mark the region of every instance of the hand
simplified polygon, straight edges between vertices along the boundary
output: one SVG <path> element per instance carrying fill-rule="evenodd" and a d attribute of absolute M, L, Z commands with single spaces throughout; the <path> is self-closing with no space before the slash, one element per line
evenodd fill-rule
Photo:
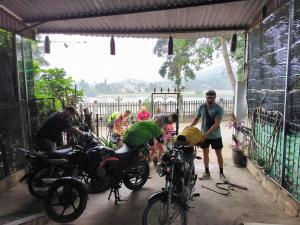
<path fill-rule="evenodd" d="M 203 136 L 203 140 L 206 140 L 208 136 L 207 133 L 204 133 Z"/>

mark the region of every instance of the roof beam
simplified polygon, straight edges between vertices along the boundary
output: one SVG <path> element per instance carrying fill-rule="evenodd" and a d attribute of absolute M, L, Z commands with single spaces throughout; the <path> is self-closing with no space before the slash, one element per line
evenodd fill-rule
<path fill-rule="evenodd" d="M 65 20 L 80 19 L 100 17 L 115 16 L 120 15 L 124 15 L 140 13 L 160 11 L 179 9 L 186 8 L 201 6 L 204 6 L 220 4 L 233 3 L 237 2 L 246 1 L 247 0 L 209 0 L 203 1 L 204 0 L 196 2 L 195 1 L 179 3 L 171 4 L 171 3 L 158 6 L 151 6 L 143 8 L 127 8 L 119 10 L 106 12 L 90 12 L 83 15 L 77 15 L 81 13 L 79 11 L 77 14 L 71 15 L 51 16 L 47 17 L 35 18 L 30 18 L 25 20 L 26 23 L 34 23 L 45 22 Z"/>
<path fill-rule="evenodd" d="M 44 29 L 38 29 L 38 33 L 55 33 L 76 34 L 85 34 L 98 35 L 96 34 L 103 35 L 116 35 L 121 34 L 119 35 L 126 34 L 167 34 L 186 33 L 190 33 L 211 32 L 216 32 L 229 31 L 242 32 L 247 30 L 247 26 L 240 26 L 238 27 L 234 26 L 236 27 L 226 27 L 204 28 L 178 28 L 172 29 L 167 28 L 163 29 L 153 29 L 149 30 L 145 29 L 141 29 L 113 30 L 85 30 L 63 29 L 51 29 L 51 31 L 47 31 L 47 29 L 43 30 Z"/>

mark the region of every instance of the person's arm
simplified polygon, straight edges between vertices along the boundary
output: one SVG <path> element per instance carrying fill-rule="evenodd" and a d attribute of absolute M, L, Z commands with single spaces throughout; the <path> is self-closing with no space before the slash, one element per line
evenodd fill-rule
<path fill-rule="evenodd" d="M 210 128 L 204 135 L 204 137 L 205 139 L 216 130 L 216 129 L 220 127 L 220 125 L 223 115 L 224 111 L 223 113 L 223 108 L 220 108 L 217 112 L 217 114 L 215 118 L 215 122 L 211 128 L 210 126 Z"/>
<path fill-rule="evenodd" d="M 83 136 L 87 133 L 81 131 L 81 130 L 72 126 L 67 129 L 66 130 L 67 133 L 71 133 L 76 135 L 79 136 Z"/>
<path fill-rule="evenodd" d="M 212 134 L 218 127 L 219 129 L 220 125 L 222 118 L 216 118 L 215 121 L 214 125 L 210 127 L 210 128 L 204 135 L 205 140 L 210 134 Z"/>
<path fill-rule="evenodd" d="M 196 125 L 199 121 L 201 117 L 202 111 L 202 105 L 200 105 L 198 109 L 197 114 L 194 118 L 192 122 L 188 127 L 192 127 Z"/>
<path fill-rule="evenodd" d="M 192 127 L 196 125 L 199 121 L 200 119 L 200 117 L 196 116 L 193 120 L 191 124 L 188 126 Z"/>

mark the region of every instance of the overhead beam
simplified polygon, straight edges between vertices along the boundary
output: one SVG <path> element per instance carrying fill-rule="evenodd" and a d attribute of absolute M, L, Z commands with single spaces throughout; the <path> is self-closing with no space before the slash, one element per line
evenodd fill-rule
<path fill-rule="evenodd" d="M 105 35 L 105 34 L 110 35 L 114 34 L 115 35 L 120 35 L 125 34 L 123 35 L 129 34 L 127 35 L 142 34 L 167 34 L 186 33 L 190 33 L 211 32 L 216 32 L 229 31 L 242 32 L 247 30 L 247 26 L 237 26 L 239 27 L 233 26 L 235 27 L 225 27 L 203 28 L 183 28 L 177 29 L 179 28 L 171 29 L 166 28 L 164 29 L 138 29 L 116 30 L 105 30 L 101 29 L 89 30 L 85 30 L 63 29 L 51 29 L 50 31 L 46 29 L 38 29 L 37 32 L 40 33 L 47 33 L 51 34 L 55 33 L 74 34 L 78 34 Z"/>
<path fill-rule="evenodd" d="M 214 0 L 208 1 L 210 0 L 202 1 L 204 0 L 197 2 L 185 2 L 172 4 L 172 3 L 162 5 L 158 6 L 155 5 L 142 8 L 127 8 L 119 10 L 112 11 L 106 12 L 91 12 L 84 14 L 83 15 L 79 12 L 76 14 L 70 15 L 52 16 L 36 18 L 31 18 L 24 21 L 27 23 L 34 23 L 56 21 L 64 20 L 81 19 L 100 17 L 123 15 L 142 13 L 160 11 L 188 8 L 192 7 L 203 6 L 222 4 L 239 2 L 243 1 L 247 1 L 245 0 Z"/>

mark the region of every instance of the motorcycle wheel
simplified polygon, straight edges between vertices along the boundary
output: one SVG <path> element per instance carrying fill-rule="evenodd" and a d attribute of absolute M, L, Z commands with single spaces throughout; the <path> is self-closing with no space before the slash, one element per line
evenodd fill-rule
<path fill-rule="evenodd" d="M 34 173 L 28 177 L 28 184 L 27 182 L 29 192 L 34 196 L 40 198 L 44 197 L 46 193 L 49 188 L 49 185 L 45 184 L 42 180 L 42 178 L 46 178 L 50 176 L 50 170 L 48 169 L 42 169 Z"/>
<path fill-rule="evenodd" d="M 44 202 L 44 206 L 46 214 L 53 220 L 60 223 L 67 223 L 72 221 L 78 218 L 82 214 L 86 207 L 88 196 L 85 186 L 80 182 L 74 179 L 62 179 L 55 181 L 48 191 L 45 197 Z"/>
<path fill-rule="evenodd" d="M 157 197 L 148 202 L 148 203 L 144 211 L 142 221 L 142 225 L 174 225 L 187 225 L 187 218 L 186 211 L 182 205 L 176 199 L 172 200 L 169 210 L 169 215 L 168 219 L 164 213 L 166 210 L 167 203 L 160 198 L 158 197 Z"/>
<path fill-rule="evenodd" d="M 149 175 L 149 163 L 145 160 L 138 162 L 136 166 L 131 169 L 129 173 L 127 178 L 123 179 L 123 182 L 126 187 L 131 190 L 135 191 L 141 189 L 144 185 L 148 179 Z"/>

